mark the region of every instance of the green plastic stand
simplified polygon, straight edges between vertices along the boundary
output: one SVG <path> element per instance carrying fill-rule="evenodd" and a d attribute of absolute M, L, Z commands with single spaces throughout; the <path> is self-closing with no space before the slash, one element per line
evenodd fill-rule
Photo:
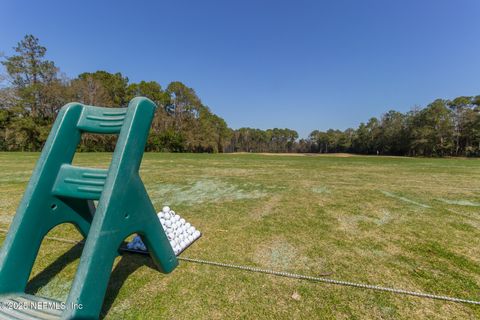
<path fill-rule="evenodd" d="M 99 317 L 114 260 L 118 255 L 118 249 L 124 239 L 133 233 L 141 235 L 160 271 L 168 274 L 177 266 L 178 262 L 158 219 L 154 208 L 139 175 L 139 169 L 151 123 L 156 107 L 153 102 L 145 98 L 134 98 L 127 108 L 103 108 L 73 103 L 68 104 L 61 109 L 50 133 L 18 209 L 0 253 L 0 319 L 95 319 Z M 53 300 L 25 294 L 25 289 L 42 240 L 51 229 L 62 223 L 73 223 L 86 239 L 79 265 L 63 311 L 56 308 L 44 308 Z M 83 132 L 120 135 L 108 170 L 78 167 L 71 165 L 77 147 Z M 32 308 L 8 308 L 16 304 L 23 307 L 28 305 Z M 93 200 L 98 200 L 98 208 L 94 207 Z M 42 308 L 34 308 L 40 304 Z"/>

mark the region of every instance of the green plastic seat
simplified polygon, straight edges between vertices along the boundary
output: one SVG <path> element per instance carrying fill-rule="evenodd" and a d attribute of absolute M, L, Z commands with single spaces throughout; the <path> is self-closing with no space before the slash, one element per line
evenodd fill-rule
<path fill-rule="evenodd" d="M 147 98 L 134 98 L 127 108 L 103 108 L 74 103 L 68 104 L 61 109 L 46 142 L 0 252 L 0 305 L 14 301 L 40 301 L 47 308 L 39 310 L 34 303 L 25 303 L 33 308 L 15 309 L 0 309 L 0 319 L 95 319 L 99 317 L 114 261 L 119 253 L 118 249 L 124 239 L 133 233 L 141 235 L 149 250 L 151 256 L 161 272 L 169 273 L 177 266 L 178 262 L 158 219 L 154 208 L 139 175 L 139 169 L 150 127 L 157 106 Z M 57 301 L 25 294 L 25 289 L 42 240 L 51 229 L 62 223 L 73 223 L 86 239 L 78 268 L 64 308 L 56 308 Z M 119 135 L 109 170 L 79 167 L 71 164 L 77 147 L 83 132 Z M 98 207 L 94 206 L 93 200 L 98 200 Z"/>

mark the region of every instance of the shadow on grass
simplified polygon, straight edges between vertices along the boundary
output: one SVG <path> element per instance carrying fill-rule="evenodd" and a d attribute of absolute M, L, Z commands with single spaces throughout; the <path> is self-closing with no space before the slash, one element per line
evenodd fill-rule
<path fill-rule="evenodd" d="M 146 266 L 152 269 L 157 270 L 157 269 L 150 256 L 145 256 L 136 254 L 128 253 L 123 253 L 121 259 L 114 269 L 111 275 L 103 305 L 102 310 L 100 314 L 100 319 L 102 319 L 107 315 L 113 304 L 121 288 L 128 277 L 139 268 L 143 266 Z"/>
<path fill-rule="evenodd" d="M 100 319 L 102 319 L 107 315 L 127 278 L 140 267 L 146 266 L 157 271 L 157 269 L 151 258 L 148 256 L 126 253 L 122 253 L 120 260 L 112 272 L 107 289 L 102 309 L 100 315 Z M 67 266 L 81 256 L 83 248 L 83 242 L 75 245 L 59 257 L 52 263 L 28 282 L 26 289 L 26 293 L 35 294 L 43 287 L 48 284 L 51 280 Z"/>
<path fill-rule="evenodd" d="M 58 258 L 46 268 L 29 281 L 26 288 L 26 293 L 35 294 L 60 272 L 69 264 L 77 259 L 82 255 L 83 244 L 81 243 L 76 244 L 66 252 Z"/>

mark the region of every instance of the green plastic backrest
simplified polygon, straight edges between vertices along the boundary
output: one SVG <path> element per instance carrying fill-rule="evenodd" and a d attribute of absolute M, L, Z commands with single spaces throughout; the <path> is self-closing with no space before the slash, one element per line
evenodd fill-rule
<path fill-rule="evenodd" d="M 134 98 L 127 108 L 107 108 L 88 106 L 78 103 L 70 103 L 63 107 L 59 113 L 37 163 L 0 253 L 0 294 L 23 293 L 42 240 L 51 229 L 62 223 L 73 223 L 86 239 L 79 266 L 67 300 L 67 305 L 82 304 L 82 309 L 68 309 L 62 314 L 62 318 L 97 318 L 101 309 L 112 267 L 120 245 L 133 232 L 141 235 L 160 271 L 169 273 L 179 264 L 165 234 L 139 175 L 139 169 L 150 127 L 156 107 L 148 98 Z M 81 136 L 84 132 L 106 134 L 120 134 L 109 169 L 85 168 L 71 165 Z M 94 208 L 92 200 L 98 200 L 98 207 Z"/>

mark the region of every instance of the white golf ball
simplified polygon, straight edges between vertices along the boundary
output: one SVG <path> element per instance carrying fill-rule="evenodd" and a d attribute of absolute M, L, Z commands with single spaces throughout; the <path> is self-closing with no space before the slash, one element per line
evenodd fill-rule
<path fill-rule="evenodd" d="M 185 226 L 188 230 L 191 226 L 191 224 L 187 222 L 185 225 Z"/>
<path fill-rule="evenodd" d="M 166 220 L 170 220 L 171 219 L 171 215 L 168 213 L 164 213 L 164 219 Z"/>
<path fill-rule="evenodd" d="M 185 222 L 185 219 L 181 218 L 180 220 L 181 224 L 185 224 L 186 220 Z"/>
<path fill-rule="evenodd" d="M 200 237 L 200 232 L 197 230 L 196 230 L 193 235 L 196 240 L 198 237 Z"/>
<path fill-rule="evenodd" d="M 166 206 L 165 205 L 162 209 L 163 212 L 166 213 L 170 212 L 170 207 Z"/>
<path fill-rule="evenodd" d="M 172 222 L 170 220 L 166 220 L 165 222 L 165 226 L 168 228 L 172 226 Z"/>
<path fill-rule="evenodd" d="M 172 233 L 168 233 L 168 237 L 170 240 L 174 239 L 174 234 Z"/>
<path fill-rule="evenodd" d="M 192 235 L 188 235 L 188 240 L 189 242 L 193 242 L 194 241 L 194 237 Z"/>
<path fill-rule="evenodd" d="M 180 241 L 180 245 L 183 249 L 186 245 L 185 241 L 181 240 L 183 241 Z"/>
<path fill-rule="evenodd" d="M 157 217 L 160 219 L 164 217 L 164 214 L 161 210 L 159 213 L 158 211 Z"/>
<path fill-rule="evenodd" d="M 173 215 L 177 214 L 174 212 L 176 211 L 171 210 L 170 209 L 170 214 Z"/>
<path fill-rule="evenodd" d="M 179 221 L 181 219 L 180 216 L 176 215 L 174 217 L 175 221 Z"/>

